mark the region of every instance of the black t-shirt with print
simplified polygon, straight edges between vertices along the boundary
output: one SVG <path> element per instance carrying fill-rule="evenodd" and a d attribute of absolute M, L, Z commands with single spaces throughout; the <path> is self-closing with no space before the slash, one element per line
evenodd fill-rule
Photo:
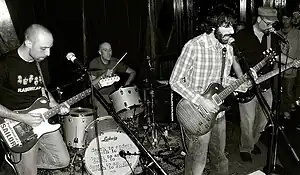
<path fill-rule="evenodd" d="M 0 58 L 0 104 L 6 107 L 11 110 L 22 109 L 28 108 L 37 98 L 41 97 L 41 89 L 43 85 L 41 77 L 39 73 L 35 62 L 27 62 L 20 58 L 16 50 L 14 50 L 6 54 Z M 47 84 L 49 84 L 48 64 L 47 60 L 43 60 L 40 64 L 45 82 Z"/>

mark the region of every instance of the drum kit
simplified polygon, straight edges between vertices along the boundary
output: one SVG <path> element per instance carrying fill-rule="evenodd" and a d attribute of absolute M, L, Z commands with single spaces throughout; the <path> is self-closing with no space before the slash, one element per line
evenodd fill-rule
<path fill-rule="evenodd" d="M 145 166 L 141 164 L 140 158 L 141 152 L 132 140 L 114 119 L 112 116 L 95 116 L 95 110 L 88 108 L 77 107 L 71 109 L 68 115 L 63 117 L 60 121 L 63 123 L 63 132 L 66 144 L 70 151 L 71 157 L 73 157 L 69 167 L 69 172 L 73 174 L 79 170 L 73 166 L 76 165 L 80 166 L 82 171 L 91 175 L 119 175 L 136 174 Z M 142 100 L 137 86 L 130 86 L 128 87 L 122 87 L 110 94 L 109 98 L 112 103 L 113 108 L 116 113 L 124 122 L 130 130 L 135 132 L 136 136 L 139 125 L 137 121 L 142 115 L 148 119 L 147 125 L 149 126 L 142 135 L 141 142 L 142 144 L 146 138 L 153 146 L 157 146 L 159 141 L 163 136 L 163 132 L 155 122 L 153 111 L 154 91 L 146 91 L 150 98 L 144 95 L 144 99 Z M 166 144 L 169 148 L 168 142 L 166 138 L 164 138 Z"/>
<path fill-rule="evenodd" d="M 157 147 L 161 137 L 165 142 L 167 149 L 171 150 L 167 140 L 164 136 L 163 131 L 155 121 L 154 116 L 154 98 L 155 96 L 153 82 L 149 83 L 147 79 L 143 83 L 143 99 L 140 96 L 140 92 L 138 86 L 131 86 L 121 87 L 109 95 L 109 102 L 99 91 L 94 88 L 92 95 L 101 103 L 108 113 L 108 116 L 98 116 L 96 109 L 85 108 L 81 107 L 72 108 L 67 116 L 62 116 L 58 121 L 63 124 L 62 134 L 69 149 L 70 154 L 72 158 L 68 169 L 71 175 L 78 173 L 78 167 L 80 167 L 82 174 L 99 175 L 121 175 L 138 174 L 144 171 L 154 174 L 166 174 L 151 153 L 145 148 L 143 144 L 146 139 L 150 142 L 150 146 Z M 143 126 L 139 126 L 139 119 L 146 119 L 146 128 Z M 62 93 L 61 88 L 56 88 L 60 98 L 62 97 Z M 144 128 L 142 135 L 140 133 L 140 128 Z M 119 60 L 121 61 L 127 53 Z M 155 165 L 155 169 L 150 168 Z"/>

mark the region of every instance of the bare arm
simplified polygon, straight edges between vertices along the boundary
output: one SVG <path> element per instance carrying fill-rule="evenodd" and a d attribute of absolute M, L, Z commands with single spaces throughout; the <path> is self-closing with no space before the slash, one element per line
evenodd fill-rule
<path fill-rule="evenodd" d="M 4 106 L 0 104 L 0 115 L 1 117 L 17 121 L 23 122 L 22 115 L 19 114 L 15 112 L 10 110 Z"/>
<path fill-rule="evenodd" d="M 131 83 L 134 79 L 136 75 L 136 71 L 132 69 L 129 67 L 126 69 L 126 73 L 130 75 L 129 76 L 125 84 L 125 86 L 132 84 Z"/>
<path fill-rule="evenodd" d="M 240 78 L 243 74 L 243 72 L 239 63 L 237 62 L 236 57 L 233 59 L 233 65 L 232 65 L 235 72 L 238 78 Z"/>
<path fill-rule="evenodd" d="M 10 110 L 2 105 L 0 103 L 0 116 L 4 118 L 20 122 L 25 123 L 32 126 L 37 126 L 42 122 L 42 118 L 39 116 L 35 116 L 28 114 L 20 114 Z"/>

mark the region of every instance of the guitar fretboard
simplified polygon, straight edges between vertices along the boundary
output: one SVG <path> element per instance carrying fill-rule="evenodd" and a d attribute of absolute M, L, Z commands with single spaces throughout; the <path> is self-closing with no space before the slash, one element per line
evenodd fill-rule
<path fill-rule="evenodd" d="M 276 75 L 279 74 L 279 68 L 276 68 L 278 69 L 269 72 L 263 75 L 256 80 L 256 84 L 259 84 Z M 295 62 L 291 62 L 293 63 L 290 63 L 286 65 L 281 66 L 281 72 L 285 71 L 295 66 Z M 297 59 L 296 61 L 298 61 Z"/>
<path fill-rule="evenodd" d="M 44 113 L 43 114 L 46 119 L 48 119 L 57 114 L 58 112 L 59 114 L 60 109 L 64 104 L 65 103 L 66 103 L 71 106 L 72 105 L 88 96 L 91 94 L 91 88 L 90 88 L 76 95 L 62 103 L 56 106 L 49 110 Z M 97 90 L 101 88 L 102 87 L 99 83 L 93 86 L 97 89 Z"/>
<path fill-rule="evenodd" d="M 229 95 L 234 91 L 248 79 L 248 77 L 247 73 L 243 75 L 243 76 L 239 78 L 230 85 L 228 86 L 222 91 L 218 94 L 219 98 L 223 101 Z M 265 56 L 263 60 L 258 63 L 258 64 L 253 67 L 254 71 L 256 72 L 262 68 L 262 67 L 266 65 L 267 61 L 272 57 L 274 56 L 273 53 L 272 53 L 267 56 Z"/>

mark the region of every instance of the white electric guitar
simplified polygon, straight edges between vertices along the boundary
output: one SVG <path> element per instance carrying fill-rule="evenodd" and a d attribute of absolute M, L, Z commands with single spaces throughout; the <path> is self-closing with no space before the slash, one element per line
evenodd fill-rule
<path fill-rule="evenodd" d="M 66 103 L 70 106 L 83 99 L 92 93 L 90 88 L 80 93 L 60 104 L 50 109 L 49 105 L 49 101 L 47 98 L 43 97 L 38 98 L 30 107 L 22 110 L 18 110 L 14 112 L 26 114 L 29 113 L 29 114 L 42 116 L 44 120 L 39 126 L 33 127 L 24 123 L 19 122 L 8 119 L 4 119 L 4 123 L 0 121 L 0 134 L 1 138 L 4 142 L 9 150 L 16 153 L 22 153 L 27 151 L 33 147 L 42 135 L 47 133 L 56 131 L 60 128 L 60 124 L 49 124 L 48 119 L 54 116 L 59 112 L 61 107 Z M 93 86 L 97 89 L 104 87 L 109 86 L 116 82 L 120 80 L 120 76 L 112 76 L 112 77 L 97 79 Z"/>

